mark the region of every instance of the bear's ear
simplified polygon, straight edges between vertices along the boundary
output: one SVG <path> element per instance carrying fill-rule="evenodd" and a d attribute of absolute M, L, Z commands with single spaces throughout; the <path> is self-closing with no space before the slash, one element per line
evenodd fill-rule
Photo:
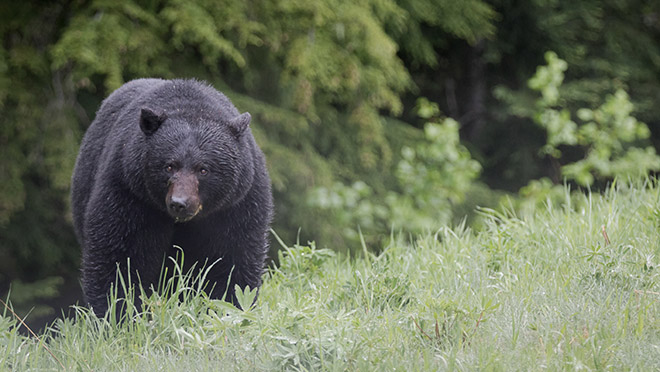
<path fill-rule="evenodd" d="M 148 108 L 142 108 L 140 114 L 140 128 L 146 135 L 150 135 L 154 133 L 161 125 L 167 117 L 165 113 L 158 113 Z"/>
<path fill-rule="evenodd" d="M 234 135 L 238 137 L 247 129 L 251 120 L 251 115 L 246 112 L 239 115 L 229 120 L 228 124 Z"/>

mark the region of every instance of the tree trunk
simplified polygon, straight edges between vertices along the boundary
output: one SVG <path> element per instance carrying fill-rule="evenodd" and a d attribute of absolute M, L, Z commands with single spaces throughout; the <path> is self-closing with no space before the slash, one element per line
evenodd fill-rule
<path fill-rule="evenodd" d="M 486 97 L 486 67 L 483 59 L 483 55 L 485 48 L 485 40 L 481 40 L 469 48 L 468 57 L 468 65 L 469 71 L 468 75 L 469 89 L 467 96 L 467 109 L 460 122 L 465 126 L 465 131 L 470 141 L 474 141 L 481 135 L 486 123 L 486 107 L 485 103 Z"/>

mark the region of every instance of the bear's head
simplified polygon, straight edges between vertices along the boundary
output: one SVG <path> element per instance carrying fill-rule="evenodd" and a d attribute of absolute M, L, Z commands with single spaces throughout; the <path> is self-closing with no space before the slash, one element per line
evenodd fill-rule
<path fill-rule="evenodd" d="M 171 113 L 143 107 L 140 112 L 140 128 L 145 137 L 145 183 L 151 199 L 177 222 L 187 222 L 236 203 L 242 199 L 250 188 L 254 174 L 251 142 L 252 138 L 249 128 L 251 117 L 248 112 L 228 118 L 205 115 L 192 115 L 184 110 Z"/>

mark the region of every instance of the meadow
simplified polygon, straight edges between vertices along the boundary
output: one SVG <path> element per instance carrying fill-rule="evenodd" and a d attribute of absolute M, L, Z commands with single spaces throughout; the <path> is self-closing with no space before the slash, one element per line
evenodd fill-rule
<path fill-rule="evenodd" d="M 82 306 L 71 309 L 73 316 L 57 321 L 36 337 L 19 333 L 19 323 L 8 310 L 0 311 L 0 371 L 298 371 L 556 371 L 575 370 L 598 371 L 652 371 L 660 369 L 660 187 L 651 182 L 638 186 L 618 185 L 600 193 L 566 193 L 563 203 L 544 206 L 529 214 L 480 209 L 481 227 L 477 232 L 463 225 L 443 227 L 417 237 L 394 233 L 384 247 L 362 247 L 353 257 L 300 242 L 281 249 L 279 264 L 268 270 L 255 307 L 250 307 L 255 291 L 242 291 L 243 312 L 225 302 L 205 298 L 199 281 L 182 274 L 183 280 L 168 283 L 170 295 L 152 295 L 139 310 L 128 305 L 128 320 L 99 319 Z"/>

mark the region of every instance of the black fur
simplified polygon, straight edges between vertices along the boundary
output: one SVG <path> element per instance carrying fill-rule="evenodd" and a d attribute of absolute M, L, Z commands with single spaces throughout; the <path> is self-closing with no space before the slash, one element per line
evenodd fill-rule
<path fill-rule="evenodd" d="M 268 233 L 273 211 L 271 188 L 263 154 L 255 142 L 249 127 L 250 114 L 240 114 L 225 96 L 208 85 L 192 80 L 139 79 L 129 82 L 111 94 L 103 103 L 83 140 L 73 176 L 72 203 L 75 230 L 83 251 L 82 264 L 82 284 L 87 301 L 98 315 L 105 315 L 110 284 L 115 282 L 117 263 L 126 275 L 126 259 L 130 257 L 131 275 L 138 274 L 144 287 L 157 284 L 164 256 L 175 256 L 173 244 L 183 248 L 186 263 L 221 260 L 214 266 L 208 278 L 216 286 L 210 296 L 220 298 L 229 287 L 228 300 L 235 302 L 233 292 L 234 284 L 256 288 L 260 287 L 268 246 Z"/>

